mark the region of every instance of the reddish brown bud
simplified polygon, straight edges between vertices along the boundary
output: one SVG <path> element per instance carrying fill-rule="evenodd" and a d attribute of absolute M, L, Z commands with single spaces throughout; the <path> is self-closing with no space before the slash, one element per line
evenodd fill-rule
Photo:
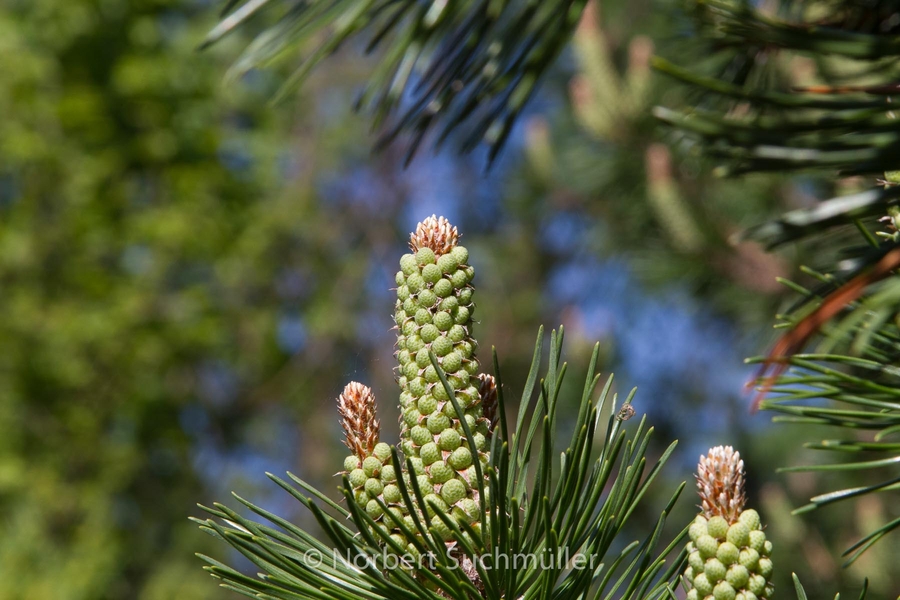
<path fill-rule="evenodd" d="M 716 516 L 721 516 L 730 524 L 737 521 L 746 501 L 744 490 L 744 464 L 739 453 L 730 446 L 718 446 L 710 449 L 707 456 L 700 456 L 696 478 L 702 508 L 707 519 Z"/>
<path fill-rule="evenodd" d="M 479 390 L 482 406 L 483 417 L 488 421 L 490 431 L 493 431 L 498 419 L 498 392 L 495 379 L 492 375 L 486 374 L 479 374 L 478 378 L 480 382 Z"/>
<path fill-rule="evenodd" d="M 370 388 L 357 382 L 350 382 L 337 400 L 339 413 L 342 418 L 341 423 L 346 435 L 345 443 L 350 450 L 362 460 L 371 455 L 379 440 L 380 424 L 376 416 L 376 408 L 374 394 Z"/>
<path fill-rule="evenodd" d="M 458 244 L 458 233 L 457 228 L 451 225 L 447 219 L 433 215 L 418 224 L 415 232 L 411 233 L 409 245 L 413 253 L 422 248 L 429 248 L 438 256 L 449 253 Z"/>

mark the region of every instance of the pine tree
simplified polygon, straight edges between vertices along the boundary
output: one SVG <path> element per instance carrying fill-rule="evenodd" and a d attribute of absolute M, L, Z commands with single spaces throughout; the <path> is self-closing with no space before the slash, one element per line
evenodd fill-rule
<path fill-rule="evenodd" d="M 789 243 L 819 244 L 818 265 L 805 270 L 813 285 L 785 282 L 802 297 L 782 319 L 786 331 L 767 356 L 754 358 L 761 366 L 756 407 L 781 413 L 780 422 L 834 427 L 840 435 L 855 437 L 810 443 L 806 446 L 860 459 L 813 467 L 808 470 L 872 472 L 872 482 L 814 497 L 799 513 L 876 491 L 896 494 L 900 480 L 888 471 L 900 458 L 900 447 L 888 438 L 900 432 L 900 383 L 895 364 L 900 346 L 900 282 L 893 274 L 900 265 L 897 159 L 900 141 L 891 95 L 897 92 L 896 56 L 900 51 L 900 6 L 896 1 L 772 2 L 761 5 L 727 0 L 707 0 L 683 5 L 695 24 L 697 61 L 689 68 L 655 57 L 652 66 L 687 85 L 694 97 L 688 108 L 657 108 L 653 114 L 681 132 L 678 139 L 720 164 L 717 174 L 732 177 L 761 172 L 822 173 L 834 196 L 743 233 L 773 248 Z M 373 46 L 385 40 L 386 50 L 359 104 L 372 110 L 376 128 L 385 126 L 382 145 L 403 132 L 413 132 L 412 153 L 428 130 L 437 127 L 439 143 L 454 129 L 465 128 L 465 150 L 486 140 L 495 157 L 513 122 L 578 23 L 585 4 L 576 2 L 386 4 L 344 1 L 314 9 L 300 4 L 249 47 L 236 70 L 263 63 L 288 45 L 322 32 L 323 41 L 288 84 L 298 84 L 316 63 L 362 29 L 373 28 Z M 435 548 L 452 537 L 473 557 L 477 552 L 517 537 L 502 521 L 515 522 L 525 485 L 505 468 L 528 462 L 528 452 L 519 455 L 518 436 L 524 418 L 521 411 L 514 436 L 494 435 L 478 485 L 488 482 L 489 497 L 479 493 L 482 530 L 471 529 L 467 516 L 454 521 L 450 507 L 434 512 L 446 530 L 433 521 L 402 530 L 403 519 L 428 514 L 413 477 L 408 480 L 416 494 L 404 496 L 405 508 L 392 521 L 411 544 L 419 533 L 423 550 L 431 534 Z M 412 377 L 401 374 L 408 388 L 430 365 L 430 385 L 440 383 L 461 425 L 466 410 L 431 348 L 427 360 L 406 356 Z M 541 542 L 559 548 L 552 495 L 544 499 L 545 508 L 535 508 L 534 499 L 553 481 L 541 467 L 525 513 L 548 528 Z M 418 586 L 426 578 L 444 595 L 462 597 L 477 587 L 475 578 L 455 579 L 441 571 L 417 571 L 406 583 Z M 371 547 L 399 546 L 399 540 L 358 507 L 347 512 Z M 689 553 L 704 551 L 696 545 L 705 536 L 715 540 L 718 554 L 736 523 L 723 515 L 707 515 Z M 416 473 L 424 446 L 438 442 L 412 439 L 416 425 L 408 424 L 404 465 L 395 449 L 390 453 L 395 472 Z M 247 526 L 229 530 L 208 520 L 206 528 L 239 548 L 248 548 L 265 530 Z M 209 38 L 212 43 L 267 3 L 248 2 L 225 18 Z M 732 583 L 706 593 L 698 564 L 684 573 L 700 597 L 735 597 Z M 848 549 L 851 561 L 900 524 L 900 514 Z M 485 597 L 514 597 L 531 587 L 503 586 L 478 572 Z M 422 329 L 437 315 L 407 304 L 404 298 L 397 317 Z M 589 578 L 570 588 L 547 575 L 539 579 L 546 590 L 585 591 L 601 581 Z M 320 511 L 322 527 L 334 534 L 333 543 L 350 548 L 349 539 Z M 671 589 L 672 567 L 646 591 L 649 598 Z M 380 494 L 365 492 L 375 514 L 392 515 Z M 405 391 L 407 406 L 428 396 L 419 382 Z M 548 426 L 553 422 L 552 384 L 542 404 Z M 237 585 L 237 573 L 217 564 L 212 571 Z M 610 123 L 583 115 L 584 121 L 606 132 Z M 456 432 L 478 456 L 471 431 Z M 372 585 L 381 593 L 388 589 L 391 573 Z M 651 581 L 640 577 L 626 585 L 629 593 Z M 221 507 L 212 514 L 231 521 L 237 515 Z M 511 444 L 506 463 L 495 444 Z M 862 237 L 849 241 L 844 229 L 856 228 Z M 406 90 L 414 98 L 408 108 L 399 104 Z M 535 418 L 529 427 L 528 450 L 538 424 Z M 355 487 L 344 481 L 349 507 Z M 547 383 L 556 380 L 553 354 Z M 818 348 L 810 353 L 806 348 L 818 337 Z M 745 550 L 753 544 L 739 535 Z"/>

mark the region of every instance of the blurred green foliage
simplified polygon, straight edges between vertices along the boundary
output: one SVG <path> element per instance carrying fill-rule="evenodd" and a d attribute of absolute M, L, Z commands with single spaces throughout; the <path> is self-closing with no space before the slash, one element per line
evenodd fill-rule
<path fill-rule="evenodd" d="M 566 84 L 570 109 L 550 120 L 535 116 L 529 129 L 529 157 L 536 175 L 529 180 L 531 190 L 569 204 L 579 203 L 602 224 L 600 251 L 605 254 L 626 253 L 638 276 L 650 286 L 679 284 L 752 332 L 768 321 L 786 290 L 775 279 L 793 273 L 795 257 L 785 259 L 765 254 L 760 244 L 734 241 L 740 231 L 803 200 L 789 179 L 772 175 L 748 181 L 727 180 L 711 176 L 712 164 L 698 156 L 695 148 L 680 136 L 662 129 L 650 109 L 660 101 L 691 103 L 682 90 L 652 72 L 649 65 L 652 54 L 684 54 L 685 48 L 674 40 L 681 24 L 678 10 L 669 3 L 642 1 L 625 4 L 617 2 L 589 3 L 572 42 L 573 72 Z"/>
<path fill-rule="evenodd" d="M 0 544 L 0 598 L 172 597 L 175 587 L 208 597 L 182 556 L 191 545 L 172 524 L 172 516 L 185 511 L 201 489 L 188 459 L 189 439 L 177 420 L 194 384 L 196 361 L 229 357 L 239 345 L 254 344 L 261 352 L 244 367 L 256 370 L 271 360 L 264 333 L 271 325 L 237 309 L 247 273 L 235 244 L 271 177 L 263 168 L 238 178 L 220 163 L 216 152 L 229 134 L 221 118 L 241 105 L 241 97 L 215 97 L 217 70 L 210 57 L 197 57 L 186 23 L 165 23 L 167 2 L 41 2 L 8 3 L 0 16 L 4 60 L 0 68 L 2 222 L 0 236 L 2 402 L 0 412 L 0 505 L 4 514 Z"/>
<path fill-rule="evenodd" d="M 314 204 L 304 157 L 317 140 L 311 135 L 306 149 L 291 138 L 294 110 L 269 111 L 264 104 L 273 90 L 261 76 L 247 85 L 221 86 L 224 63 L 218 52 L 195 51 L 213 16 L 203 3 L 174 0 L 117 1 L 44 0 L 4 3 L 0 19 L 0 275 L 0 598 L 59 599 L 210 597 L 216 593 L 194 562 L 199 538 L 186 520 L 205 485 L 195 467 L 199 428 L 216 450 L 270 444 L 266 418 L 275 397 L 282 401 L 297 393 L 329 398 L 332 378 L 291 377 L 292 340 L 279 345 L 279 327 L 291 326 L 290 315 L 320 311 L 312 327 L 293 336 L 319 346 L 320 372 L 341 371 L 342 332 L 354 333 L 340 313 L 356 296 L 341 302 L 336 272 L 355 284 L 363 277 L 368 263 L 351 249 L 371 246 L 355 242 L 330 256 L 329 244 L 341 233 Z M 298 272 L 305 279 L 298 284 L 283 274 Z M 328 164 L 323 152 L 316 164 Z"/>

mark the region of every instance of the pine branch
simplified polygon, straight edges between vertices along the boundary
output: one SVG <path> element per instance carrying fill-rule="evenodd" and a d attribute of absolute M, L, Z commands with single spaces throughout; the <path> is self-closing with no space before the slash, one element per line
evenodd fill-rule
<path fill-rule="evenodd" d="M 887 439 L 900 431 L 900 372 L 893 366 L 900 357 L 900 331 L 895 321 L 900 309 L 900 251 L 897 231 L 869 231 L 864 220 L 887 215 L 889 230 L 898 214 L 897 160 L 900 155 L 900 135 L 892 95 L 899 91 L 896 57 L 900 52 L 900 33 L 895 22 L 900 9 L 896 2 L 876 2 L 867 10 L 850 2 L 778 3 L 777 8 L 713 0 L 692 3 L 699 30 L 715 55 L 711 69 L 687 69 L 657 58 L 653 67 L 704 94 L 697 108 L 677 110 L 657 108 L 654 115 L 699 141 L 703 152 L 720 164 L 719 174 L 730 176 L 753 172 L 821 170 L 837 176 L 871 176 L 872 189 L 826 200 L 814 207 L 794 211 L 742 234 L 771 246 L 820 237 L 841 227 L 856 226 L 865 235 L 866 248 L 836 249 L 830 256 L 839 262 L 820 271 L 805 270 L 819 282 L 813 290 L 787 282 L 802 296 L 780 325 L 786 330 L 767 356 L 750 360 L 761 365 L 755 406 L 781 414 L 775 420 L 796 425 L 829 425 L 850 438 L 808 442 L 807 447 L 852 455 L 857 460 L 784 470 L 867 473 L 866 484 L 814 496 L 797 514 L 876 492 L 897 492 L 900 482 L 893 469 L 900 460 L 900 447 Z M 900 524 L 897 520 L 882 525 L 848 550 L 848 565 Z M 822 338 L 813 354 L 806 349 L 815 337 Z"/>
<path fill-rule="evenodd" d="M 375 148 L 382 148 L 403 134 L 409 135 L 408 162 L 429 132 L 434 132 L 438 147 L 455 131 L 461 130 L 461 150 L 469 152 L 482 143 L 489 145 L 489 160 L 493 161 L 505 142 L 517 117 L 534 94 L 542 77 L 570 39 L 587 0 L 554 0 L 546 3 L 533 0 L 482 0 L 417 2 L 412 0 L 331 0 L 327 2 L 290 2 L 286 0 L 248 0 L 239 6 L 234 0 L 227 2 L 222 20 L 209 34 L 203 46 L 212 45 L 261 12 L 280 13 L 275 22 L 264 30 L 244 51 L 229 73 L 233 79 L 291 53 L 304 55 L 302 62 L 275 97 L 275 102 L 285 98 L 299 87 L 317 65 L 349 41 L 367 35 L 366 53 L 380 49 L 380 59 L 357 102 L 357 107 L 371 115 L 374 127 L 381 131 Z"/>
<path fill-rule="evenodd" d="M 399 449 L 379 442 L 374 397 L 370 388 L 351 382 L 337 401 L 351 455 L 345 458 L 341 485 L 342 505 L 290 473 L 294 484 L 268 476 L 311 511 L 326 537 L 320 540 L 283 519 L 235 495 L 239 502 L 276 527 L 244 517 L 226 506 L 200 507 L 212 517 L 193 520 L 206 532 L 230 544 L 261 571 L 255 579 L 205 556 L 208 571 L 229 589 L 251 597 L 345 599 L 485 598 L 492 599 L 613 597 L 640 600 L 665 597 L 674 586 L 685 556 L 676 552 L 685 531 L 663 548 L 661 541 L 667 518 L 685 485 L 676 486 L 658 518 L 633 541 L 626 540 L 635 515 L 677 444 L 673 443 L 654 461 L 647 454 L 653 430 L 643 417 L 633 429 L 624 426 L 633 414 L 632 394 L 620 405 L 609 377 L 597 401 L 599 343 L 594 349 L 569 443 L 561 442 L 556 408 L 568 366 L 562 362 L 563 330 L 551 332 L 548 367 L 540 368 L 545 335 L 539 330 L 534 355 L 514 423 L 508 419 L 500 368 L 494 355 L 494 375 L 479 374 L 472 328 L 472 267 L 454 229 L 444 219 L 427 218 L 410 238 L 411 253 L 401 257 L 396 302 L 398 378 L 402 416 Z M 557 449 L 566 448 L 557 464 Z"/>
<path fill-rule="evenodd" d="M 685 110 L 656 109 L 656 117 L 701 139 L 705 152 L 722 164 L 719 171 L 726 176 L 753 172 L 828 169 L 844 175 L 879 174 L 895 169 L 900 151 L 900 129 L 895 118 L 893 96 L 899 90 L 895 57 L 900 53 L 900 31 L 893 22 L 900 9 L 895 2 L 880 2 L 871 7 L 855 9 L 853 3 L 836 3 L 839 8 L 827 22 L 821 19 L 826 2 L 801 3 L 782 2 L 772 14 L 746 3 L 706 0 L 694 3 L 698 30 L 716 54 L 716 64 L 726 65 L 711 76 L 656 58 L 654 68 L 703 92 L 710 107 Z M 797 69 L 796 57 L 810 54 L 818 60 L 814 75 Z"/>
<path fill-rule="evenodd" d="M 555 428 L 557 397 L 565 366 L 552 363 L 539 393 L 523 395 L 519 409 L 533 415 L 531 423 L 519 418 L 515 427 L 506 422 L 505 411 L 499 411 L 500 431 L 511 431 L 509 439 L 498 433 L 486 471 L 490 485 L 490 534 L 480 535 L 448 518 L 445 522 L 468 553 L 491 561 L 497 556 L 585 556 L 595 570 L 574 569 L 556 559 L 552 568 L 533 563 L 516 570 L 489 561 L 485 574 L 484 598 L 528 597 L 542 589 L 554 589 L 560 598 L 576 598 L 590 591 L 612 593 L 617 590 L 627 598 L 660 598 L 676 576 L 680 560 L 667 567 L 664 558 L 682 538 L 663 550 L 655 548 L 667 516 L 684 485 L 677 488 L 655 527 L 621 554 L 611 556 L 639 502 L 675 448 L 674 443 L 648 471 L 645 451 L 652 432 L 643 418 L 632 435 L 625 431 L 609 379 L 597 401 L 591 400 L 600 376 L 593 373 L 600 346 L 594 351 L 573 436 L 566 446 L 560 471 L 554 467 Z M 331 511 L 318 504 L 325 495 L 292 476 L 311 496 L 273 475 L 268 475 L 311 510 L 329 539 L 324 544 L 286 521 L 241 498 L 237 500 L 281 529 L 276 529 L 244 518 L 225 506 L 203 507 L 214 519 L 194 519 L 205 531 L 226 541 L 263 570 L 262 580 L 251 579 L 205 556 L 209 571 L 233 590 L 288 598 L 297 593 L 324 598 L 353 598 L 440 597 L 401 570 L 357 569 L 346 561 L 347 552 L 383 557 L 379 544 L 391 545 L 392 537 L 354 505 L 351 484 L 345 479 L 344 492 L 353 529 L 328 513 L 335 510 L 346 515 L 347 511 L 330 502 Z M 461 570 L 446 569 L 433 583 L 449 597 L 472 597 Z M 551 334 L 552 355 L 561 356 L 562 331 Z M 604 425 L 607 429 L 598 457 L 594 454 L 595 432 Z M 418 552 L 443 549 L 443 544 L 427 545 L 423 537 Z M 543 442 L 536 445 L 530 433 L 540 431 Z M 536 453 L 533 483 L 528 464 Z M 609 572 L 596 568 L 613 559 Z M 416 512 L 414 500 L 407 500 L 410 515 Z M 538 363 L 534 363 L 530 377 L 537 373 Z M 408 549 L 393 548 L 400 556 Z M 523 438 L 526 444 L 511 450 Z M 333 560 L 333 548 L 341 558 Z M 411 540 L 420 539 L 409 530 Z"/>
<path fill-rule="evenodd" d="M 900 462 L 900 444 L 890 439 L 900 433 L 900 370 L 895 366 L 900 356 L 900 330 L 895 319 L 900 301 L 900 277 L 886 272 L 887 278 L 857 286 L 856 297 L 835 299 L 835 291 L 845 290 L 871 272 L 865 268 L 846 274 L 829 275 L 807 270 L 821 281 L 819 288 L 811 290 L 792 285 L 804 298 L 786 318 L 788 333 L 781 339 L 790 339 L 790 348 L 778 345 L 769 356 L 752 358 L 748 362 L 762 364 L 759 408 L 780 413 L 773 421 L 798 425 L 821 425 L 830 427 L 847 437 L 806 442 L 805 447 L 838 454 L 851 460 L 831 464 L 782 468 L 782 472 L 868 473 L 870 484 L 833 491 L 813 497 L 808 504 L 796 510 L 795 514 L 805 513 L 830 504 L 877 492 L 897 492 L 900 488 L 896 467 Z M 848 566 L 876 542 L 900 525 L 900 520 L 895 519 L 877 528 L 847 550 Z M 817 320 L 815 329 L 804 329 L 804 325 L 819 314 L 829 300 L 839 313 Z M 820 327 L 823 336 L 816 353 L 804 353 L 805 344 Z M 891 244 L 879 250 L 883 260 L 897 254 L 897 245 Z M 772 364 L 778 365 L 774 375 L 763 377 Z M 798 332 L 807 332 L 799 339 L 793 339 Z"/>

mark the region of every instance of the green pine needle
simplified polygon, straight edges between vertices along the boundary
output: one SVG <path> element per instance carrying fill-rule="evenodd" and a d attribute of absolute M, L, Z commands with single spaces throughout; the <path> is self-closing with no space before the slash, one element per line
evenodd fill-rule
<path fill-rule="evenodd" d="M 650 463 L 646 454 L 653 431 L 642 419 L 632 433 L 616 415 L 618 403 L 610 376 L 597 400 L 592 399 L 600 377 L 594 373 L 600 349 L 595 345 L 572 435 L 558 461 L 553 457 L 560 442 L 556 422 L 557 400 L 567 368 L 561 361 L 562 330 L 551 332 L 550 363 L 543 377 L 539 378 L 542 334 L 538 336 L 535 357 L 513 429 L 502 409 L 492 442 L 491 460 L 479 482 L 491 491 L 482 523 L 490 523 L 488 535 L 482 535 L 440 511 L 434 511 L 450 531 L 463 555 L 484 557 L 477 568 L 484 587 L 483 595 L 457 567 L 437 531 L 417 518 L 415 507 L 425 505 L 415 477 L 409 478 L 410 490 L 399 477 L 397 481 L 418 532 L 410 531 L 400 518 L 393 520 L 420 553 L 435 553 L 435 569 L 397 570 L 378 563 L 361 567 L 331 557 L 381 556 L 381 547 L 404 552 L 353 500 L 351 488 L 345 476 L 342 488 L 345 499 L 343 506 L 291 474 L 293 484 L 269 474 L 274 481 L 309 509 L 327 536 L 320 541 L 284 519 L 235 495 L 238 502 L 275 527 L 248 519 L 222 504 L 200 508 L 212 516 L 208 520 L 194 519 L 203 530 L 230 544 L 257 567 L 259 575 L 253 578 L 205 556 L 209 572 L 227 588 L 250 597 L 346 599 L 413 598 L 452 598 L 625 598 L 640 599 L 669 597 L 683 567 L 684 551 L 671 560 L 683 545 L 684 530 L 664 548 L 659 547 L 669 515 L 686 484 L 676 487 L 654 526 L 637 539 L 625 544 L 633 515 L 676 447 L 673 442 L 658 460 Z M 573 568 L 562 560 L 581 555 L 593 568 Z M 513 567 L 499 557 L 537 557 Z M 444 386 L 450 386 L 435 357 L 431 360 Z M 393 466 L 400 473 L 401 459 L 394 449 Z M 453 402 L 459 415 L 463 407 Z"/>
<path fill-rule="evenodd" d="M 219 24 L 210 32 L 201 47 L 212 45 L 263 12 L 278 17 L 250 43 L 229 72 L 230 79 L 238 78 L 254 68 L 263 67 L 288 55 L 305 57 L 274 98 L 275 103 L 290 96 L 322 61 L 346 44 L 362 36 L 369 41 L 367 51 L 380 50 L 379 59 L 356 104 L 371 115 L 374 127 L 382 131 L 375 148 L 385 147 L 402 134 L 408 136 L 408 162 L 428 132 L 433 131 L 438 145 L 457 129 L 461 132 L 460 148 L 468 152 L 484 142 L 489 148 L 489 161 L 493 161 L 504 144 L 515 121 L 537 89 L 541 79 L 569 41 L 587 0 L 554 0 L 548 3 L 531 0 L 482 0 L 417 2 L 412 0 L 330 0 L 323 2 L 294 2 L 286 0 L 229 0 Z"/>

